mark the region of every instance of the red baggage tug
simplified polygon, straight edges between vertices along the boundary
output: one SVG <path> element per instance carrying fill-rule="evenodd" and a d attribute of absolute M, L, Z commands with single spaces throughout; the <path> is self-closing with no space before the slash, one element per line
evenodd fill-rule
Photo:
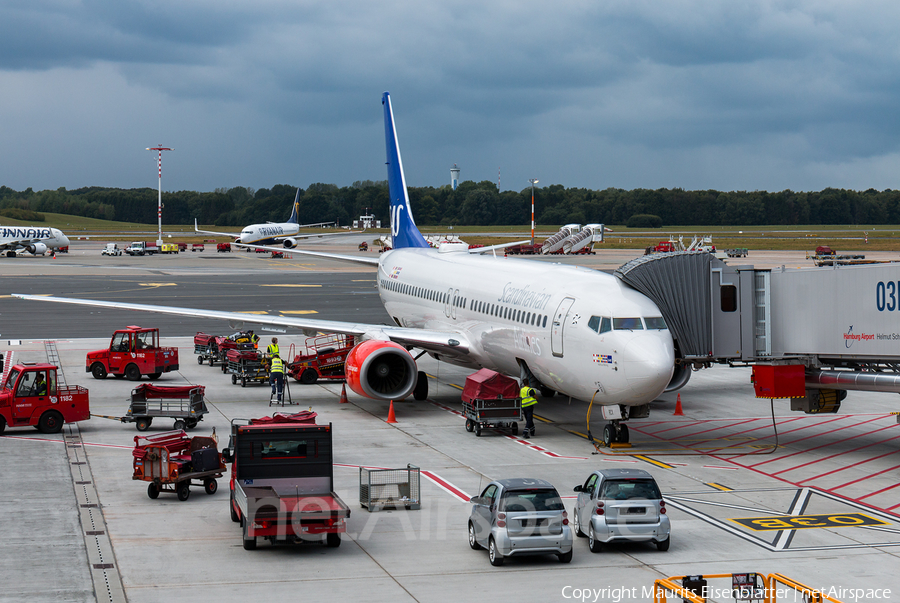
<path fill-rule="evenodd" d="M 35 426 L 43 433 L 60 433 L 64 424 L 90 419 L 88 390 L 80 386 L 59 386 L 57 380 L 57 366 L 45 363 L 21 363 L 12 366 L 0 392 L 0 434 L 8 427 Z"/>
<path fill-rule="evenodd" d="M 139 381 L 143 375 L 148 375 L 151 380 L 156 380 L 165 372 L 175 371 L 179 370 L 178 350 L 174 347 L 159 347 L 159 331 L 155 328 L 142 328 L 138 326 L 129 326 L 114 332 L 109 348 L 88 353 L 86 359 L 86 372 L 90 372 L 97 379 L 105 379 L 109 373 L 119 377 L 123 376 L 133 381 Z"/>

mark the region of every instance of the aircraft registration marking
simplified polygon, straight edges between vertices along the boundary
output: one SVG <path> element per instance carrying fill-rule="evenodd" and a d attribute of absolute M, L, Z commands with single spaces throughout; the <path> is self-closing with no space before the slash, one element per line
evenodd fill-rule
<path fill-rule="evenodd" d="M 885 526 L 891 524 L 863 513 L 836 513 L 812 515 L 755 517 L 745 518 L 727 518 L 731 521 L 755 531 L 785 530 L 802 529 L 871 526 Z"/>

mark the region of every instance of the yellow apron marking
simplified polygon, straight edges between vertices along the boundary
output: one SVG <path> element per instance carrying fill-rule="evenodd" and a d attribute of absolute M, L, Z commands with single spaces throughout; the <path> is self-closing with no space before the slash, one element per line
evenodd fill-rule
<path fill-rule="evenodd" d="M 281 310 L 283 311 L 279 311 L 283 314 L 317 314 L 318 312 L 314 310 L 299 310 L 289 311 Z"/>
<path fill-rule="evenodd" d="M 732 491 L 732 489 L 717 483 L 706 483 L 706 485 L 721 491 Z"/>
<path fill-rule="evenodd" d="M 652 464 L 662 468 L 671 469 L 675 468 L 673 466 L 653 459 L 643 455 L 632 455 L 636 458 Z"/>
<path fill-rule="evenodd" d="M 817 515 L 753 517 L 749 518 L 729 518 L 729 520 L 755 531 L 762 531 L 796 529 L 826 528 L 889 525 L 891 524 L 862 513 L 834 513 Z"/>
<path fill-rule="evenodd" d="M 173 286 L 177 286 L 177 283 L 139 283 L 140 286 L 147 287 L 156 287 Z"/>
<path fill-rule="evenodd" d="M 265 315 L 268 313 L 265 311 L 238 311 L 237 313 L 247 314 L 260 315 Z"/>
<path fill-rule="evenodd" d="M 323 285 L 313 284 L 264 284 L 258 286 L 265 287 L 281 287 L 304 288 L 302 287 L 309 288 L 319 288 Z"/>

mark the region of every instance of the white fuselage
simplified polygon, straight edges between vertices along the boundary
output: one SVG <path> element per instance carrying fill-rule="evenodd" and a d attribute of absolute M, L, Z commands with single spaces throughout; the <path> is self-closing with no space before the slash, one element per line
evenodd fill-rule
<path fill-rule="evenodd" d="M 49 249 L 57 249 L 61 247 L 69 246 L 70 242 L 66 235 L 56 228 L 27 226 L 0 226 L 0 247 L 12 249 L 19 248 L 28 248 L 28 242 L 37 241 L 44 244 Z"/>
<path fill-rule="evenodd" d="M 544 385 L 574 398 L 606 404 L 643 405 L 660 395 L 673 376 L 674 352 L 672 336 L 662 321 L 660 310 L 650 299 L 623 284 L 614 276 L 589 269 L 529 260 L 473 255 L 463 252 L 442 253 L 433 249 L 407 248 L 385 252 L 379 263 L 378 289 L 384 306 L 398 326 L 462 333 L 471 345 L 467 356 L 433 355 L 445 361 L 473 368 L 484 367 L 517 377 L 523 362 Z"/>
<path fill-rule="evenodd" d="M 243 244 L 257 244 L 262 245 L 271 243 L 275 243 L 280 239 L 293 236 L 299 233 L 299 224 L 289 223 L 256 224 L 248 226 L 243 229 L 237 242 Z"/>

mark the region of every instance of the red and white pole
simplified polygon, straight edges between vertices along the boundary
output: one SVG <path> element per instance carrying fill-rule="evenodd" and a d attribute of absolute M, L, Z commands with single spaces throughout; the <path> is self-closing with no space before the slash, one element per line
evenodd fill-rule
<path fill-rule="evenodd" d="M 162 151 L 171 151 L 174 149 L 160 146 L 156 147 L 146 148 L 146 150 L 158 150 L 158 237 L 156 243 L 158 248 L 163 245 L 161 221 L 161 211 L 162 207 L 161 196 L 161 155 Z"/>
<path fill-rule="evenodd" d="M 531 203 L 531 245 L 533 246 L 535 243 L 534 228 L 535 224 L 534 215 L 534 185 L 540 181 L 537 179 L 530 179 L 531 186 L 532 190 Z"/>

